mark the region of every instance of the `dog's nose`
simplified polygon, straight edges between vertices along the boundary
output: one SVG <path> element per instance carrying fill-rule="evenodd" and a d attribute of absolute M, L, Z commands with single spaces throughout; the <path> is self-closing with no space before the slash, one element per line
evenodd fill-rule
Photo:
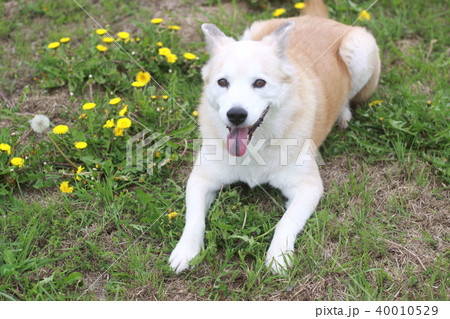
<path fill-rule="evenodd" d="M 227 112 L 227 116 L 230 122 L 235 125 L 238 125 L 242 123 L 246 120 L 248 114 L 246 110 L 241 107 L 233 107 Z"/>

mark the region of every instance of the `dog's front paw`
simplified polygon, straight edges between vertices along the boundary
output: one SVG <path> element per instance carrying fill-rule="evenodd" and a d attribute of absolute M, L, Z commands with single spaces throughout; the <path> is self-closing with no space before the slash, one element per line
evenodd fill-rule
<path fill-rule="evenodd" d="M 281 247 L 272 243 L 267 253 L 266 262 L 266 267 L 270 269 L 274 274 L 286 275 L 289 267 L 291 266 L 293 261 L 294 255 L 293 247 Z"/>
<path fill-rule="evenodd" d="M 189 268 L 189 263 L 200 251 L 201 245 L 195 245 L 185 240 L 180 240 L 180 241 L 175 248 L 171 254 L 169 261 L 170 266 L 175 273 L 178 274 L 185 270 Z"/>

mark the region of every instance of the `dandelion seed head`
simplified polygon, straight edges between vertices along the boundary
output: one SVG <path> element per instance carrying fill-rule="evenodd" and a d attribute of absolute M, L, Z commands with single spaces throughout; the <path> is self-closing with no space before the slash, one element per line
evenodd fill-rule
<path fill-rule="evenodd" d="M 47 129 L 48 129 L 50 125 L 50 121 L 48 117 L 44 115 L 36 115 L 30 122 L 31 128 L 37 133 L 42 133 Z"/>

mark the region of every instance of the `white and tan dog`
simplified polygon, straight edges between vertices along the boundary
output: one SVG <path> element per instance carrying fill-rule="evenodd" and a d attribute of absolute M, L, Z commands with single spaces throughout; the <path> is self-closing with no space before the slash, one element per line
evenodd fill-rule
<path fill-rule="evenodd" d="M 380 69 L 380 62 L 377 44 L 373 36 L 361 27 L 350 27 L 328 19 L 326 7 L 322 0 L 312 0 L 307 3 L 302 17 L 255 22 L 244 34 L 242 40 L 238 41 L 228 37 L 213 24 L 202 25 L 211 57 L 202 72 L 205 85 L 199 111 L 199 120 L 203 143 L 198 160 L 188 180 L 186 198 L 186 224 L 181 238 L 169 259 L 171 268 L 177 273 L 189 268 L 189 263 L 201 250 L 205 229 L 205 216 L 217 192 L 223 185 L 238 182 L 248 183 L 252 187 L 266 183 L 281 190 L 287 199 L 287 210 L 277 225 L 272 242 L 267 252 L 266 265 L 277 273 L 283 273 L 292 262 L 295 239 L 316 207 L 323 192 L 323 187 L 317 164 L 314 160 L 298 160 L 300 154 L 304 154 L 305 141 L 311 141 L 318 148 L 337 121 L 343 128 L 351 118 L 349 103 L 366 100 L 377 86 Z M 221 143 L 209 143 L 210 138 Z"/>

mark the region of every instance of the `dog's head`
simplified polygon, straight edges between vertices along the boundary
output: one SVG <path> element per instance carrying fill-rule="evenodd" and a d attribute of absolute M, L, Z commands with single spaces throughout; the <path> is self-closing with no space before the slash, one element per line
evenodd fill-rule
<path fill-rule="evenodd" d="M 205 35 L 208 49 L 212 57 L 202 71 L 203 78 L 206 86 L 205 91 L 208 104 L 215 110 L 223 123 L 229 130 L 227 138 L 227 145 L 229 153 L 235 156 L 241 156 L 245 153 L 247 144 L 255 131 L 263 122 L 270 106 L 277 108 L 282 102 L 284 93 L 288 90 L 292 82 L 292 77 L 295 71 L 287 61 L 285 55 L 288 45 L 289 35 L 294 26 L 294 22 L 284 22 L 276 30 L 259 41 L 245 40 L 237 41 L 227 36 L 213 24 L 203 24 L 202 29 Z"/>

